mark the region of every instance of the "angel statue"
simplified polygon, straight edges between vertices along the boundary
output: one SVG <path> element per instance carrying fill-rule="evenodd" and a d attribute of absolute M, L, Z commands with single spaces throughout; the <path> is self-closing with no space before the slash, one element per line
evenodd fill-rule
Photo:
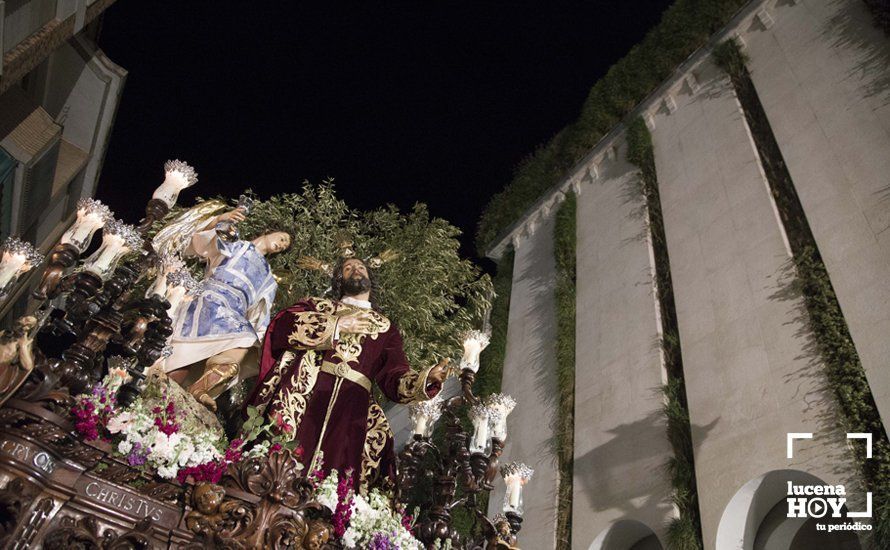
<path fill-rule="evenodd" d="M 237 379 L 242 361 L 250 349 L 261 341 L 270 320 L 270 313 L 278 286 L 265 256 L 287 250 L 291 241 L 289 234 L 279 231 L 267 233 L 252 240 L 227 240 L 232 225 L 245 220 L 245 209 L 239 208 L 208 218 L 207 213 L 219 210 L 220 201 L 207 201 L 180 216 L 174 223 L 165 227 L 155 240 L 155 247 L 167 253 L 177 253 L 177 247 L 184 245 L 183 257 L 200 257 L 206 264 L 205 276 L 193 298 L 179 307 L 174 318 L 174 332 L 170 342 L 172 353 L 164 362 L 163 370 L 180 384 L 185 382 L 189 369 L 184 368 L 205 360 L 202 374 L 187 390 L 201 403 L 211 410 L 216 411 L 215 398 Z M 191 239 L 181 238 L 191 233 Z"/>

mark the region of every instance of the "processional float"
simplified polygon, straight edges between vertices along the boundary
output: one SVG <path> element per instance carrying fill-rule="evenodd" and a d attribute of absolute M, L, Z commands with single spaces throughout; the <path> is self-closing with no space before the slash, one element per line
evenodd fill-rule
<path fill-rule="evenodd" d="M 165 178 L 146 206 L 145 217 L 137 227 L 121 222 L 99 200 L 80 199 L 73 224 L 45 258 L 30 244 L 11 236 L 0 249 L 0 307 L 10 299 L 14 289 L 33 284 L 28 310 L 0 339 L 0 548 L 244 548 L 347 548 L 348 541 L 336 536 L 332 506 L 319 502 L 319 483 L 303 468 L 298 451 L 282 447 L 263 454 L 226 455 L 215 462 L 220 470 L 212 482 L 184 478 L 167 480 L 102 438 L 84 437 L 84 405 L 102 407 L 106 399 L 123 408 L 140 398 L 149 383 L 145 375 L 168 353 L 175 314 L 199 286 L 179 258 L 156 253 L 147 235 L 172 210 L 182 190 L 197 183 L 197 173 L 187 164 L 178 160 L 165 163 Z M 481 399 L 472 394 L 481 352 L 489 342 L 489 329 L 467 333 L 459 366 L 460 393 L 448 399 L 439 398 L 410 406 L 415 430 L 400 454 L 393 508 L 413 497 L 428 513 L 411 526 L 411 548 L 518 549 L 516 539 L 522 523 L 522 488 L 533 472 L 521 463 L 500 464 L 507 433 L 507 416 L 516 404 L 509 396 L 497 394 Z M 487 518 L 487 497 L 500 476 L 507 485 L 502 514 Z M 453 515 L 461 507 L 476 520 L 470 533 L 459 533 L 453 525 Z M 433 490 L 418 492 L 420 478 L 433 478 Z M 85 258 L 95 234 L 101 230 L 101 245 Z M 445 419 L 441 437 L 432 437 L 437 419 Z M 471 419 L 472 433 L 462 428 L 463 417 Z M 177 392 L 172 381 L 163 392 Z M 229 226 L 217 230 L 230 234 Z"/>

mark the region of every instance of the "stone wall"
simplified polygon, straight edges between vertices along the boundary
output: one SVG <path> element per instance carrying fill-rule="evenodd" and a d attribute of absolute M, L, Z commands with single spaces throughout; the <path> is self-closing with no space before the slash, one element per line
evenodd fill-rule
<path fill-rule="evenodd" d="M 523 492 L 525 514 L 521 536 L 523 548 L 552 548 L 555 543 L 558 477 L 554 443 L 553 417 L 556 406 L 556 363 L 555 352 L 556 330 L 554 291 L 555 283 L 555 264 L 553 252 L 554 211 L 550 211 L 527 236 L 518 241 L 515 254 L 505 363 L 503 373 L 502 392 L 514 397 L 518 404 L 508 419 L 508 436 L 501 460 L 522 462 L 534 469 L 534 476 Z M 490 509 L 493 514 L 501 510 L 504 496 L 504 484 L 501 480 L 491 494 Z"/>
<path fill-rule="evenodd" d="M 587 549 L 591 541 L 617 521 L 634 520 L 644 524 L 664 538 L 664 526 L 674 513 L 667 476 L 647 473 L 662 471 L 672 452 L 665 435 L 661 387 L 665 381 L 659 345 L 660 330 L 655 299 L 649 239 L 636 168 L 625 161 L 625 148 L 622 142 L 599 168 L 599 177 L 583 180 L 578 198 L 577 225 L 576 406 L 573 518 L 573 539 L 575 548 Z"/>
<path fill-rule="evenodd" d="M 776 6 L 775 24 L 747 42 L 752 77 L 798 193 L 827 268 L 882 417 L 890 419 L 890 339 L 886 338 L 890 330 L 890 280 L 887 276 L 890 265 L 890 138 L 890 42 L 870 22 L 870 16 L 862 2 L 829 2 L 807 1 L 795 6 Z"/>
<path fill-rule="evenodd" d="M 653 139 L 682 347 L 705 548 L 713 549 L 724 509 L 739 488 L 750 480 L 771 471 L 794 467 L 785 454 L 787 432 L 819 433 L 819 445 L 810 446 L 805 470 L 830 483 L 841 483 L 836 466 L 847 463 L 843 457 L 844 436 L 833 433 L 832 395 L 822 391 L 821 362 L 808 347 L 802 302 L 790 295 L 790 253 L 742 111 L 726 75 L 708 62 L 699 66 L 696 77 L 700 89 L 675 95 L 676 109 L 655 113 Z M 848 462 L 843 471 L 853 472 L 856 468 Z"/>
<path fill-rule="evenodd" d="M 788 483 L 847 483 L 852 510 L 862 504 L 844 434 L 837 432 L 833 397 L 826 392 L 822 364 L 811 345 L 805 308 L 791 290 L 789 246 L 745 119 L 728 79 L 710 60 L 714 45 L 738 37 L 750 59 L 751 75 L 820 249 L 883 418 L 890 414 L 890 342 L 890 283 L 885 275 L 890 264 L 890 178 L 890 40 L 873 26 L 864 4 L 858 0 L 762 0 L 751 2 L 701 50 L 695 53 L 631 115 L 644 117 L 652 134 L 683 356 L 705 549 L 751 548 Z M 623 126 L 608 134 L 571 173 L 516 224 L 516 232 L 490 249 L 495 257 L 512 241 L 518 244 L 504 390 L 520 397 L 541 388 L 534 376 L 518 377 L 513 373 L 530 371 L 538 360 L 528 327 L 537 335 L 551 330 L 552 302 L 545 304 L 540 285 L 522 284 L 526 275 L 550 268 L 552 252 L 534 229 L 569 188 L 580 189 L 578 212 L 578 290 L 573 547 L 624 550 L 656 535 L 666 547 L 665 524 L 674 512 L 668 501 L 667 473 L 659 466 L 671 455 L 659 411 L 660 358 L 655 344 L 658 334 L 647 246 L 633 236 L 646 233 L 646 223 L 632 217 L 631 167 L 623 164 Z M 524 450 L 541 442 L 541 433 L 512 432 L 512 449 Z M 795 441 L 793 458 L 786 458 L 787 433 L 814 433 L 814 439 Z M 528 510 L 527 521 L 546 526 L 552 516 L 538 508 Z M 522 540 L 525 548 L 552 548 L 551 544 Z M 528 493 L 545 491 L 535 479 Z M 529 408 L 529 400 L 521 398 L 517 412 Z M 529 264 L 531 242 L 537 258 Z"/>

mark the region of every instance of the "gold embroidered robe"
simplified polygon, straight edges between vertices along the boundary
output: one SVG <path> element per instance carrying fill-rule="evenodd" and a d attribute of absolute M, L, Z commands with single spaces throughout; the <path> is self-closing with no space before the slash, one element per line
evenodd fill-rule
<path fill-rule="evenodd" d="M 439 383 L 427 383 L 428 370 L 417 372 L 410 369 L 399 330 L 382 314 L 371 310 L 372 328 L 369 334 L 342 334 L 335 340 L 337 318 L 361 308 L 332 300 L 312 298 L 300 302 L 278 313 L 271 322 L 265 336 L 260 363 L 260 378 L 247 404 L 255 406 L 269 419 L 287 423 L 303 448 L 307 468 L 318 468 L 317 459 L 321 450 L 325 472 L 335 469 L 342 474 L 351 469 L 356 486 L 364 489 L 377 485 L 388 486 L 395 478 L 393 437 L 384 413 L 368 390 L 372 380 L 389 399 L 405 404 L 434 397 L 440 389 Z"/>

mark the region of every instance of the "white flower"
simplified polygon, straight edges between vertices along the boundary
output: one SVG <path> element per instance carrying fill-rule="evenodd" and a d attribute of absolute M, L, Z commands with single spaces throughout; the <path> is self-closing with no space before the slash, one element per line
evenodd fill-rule
<path fill-rule="evenodd" d="M 125 439 L 118 444 L 118 452 L 125 455 L 129 453 L 132 449 L 133 443 L 127 439 Z"/>
<path fill-rule="evenodd" d="M 124 411 L 110 418 L 107 424 L 108 431 L 113 434 L 123 432 L 125 432 L 128 427 L 131 423 L 133 419 L 133 415 L 126 411 Z"/>
<path fill-rule="evenodd" d="M 179 447 L 180 447 L 177 463 L 180 467 L 187 465 L 190 459 L 195 451 L 195 447 L 190 438 L 188 437 L 184 437 L 182 442 Z"/>
<path fill-rule="evenodd" d="M 161 465 L 157 467 L 157 474 L 161 477 L 166 479 L 170 479 L 175 478 L 179 470 L 174 466 Z"/>

